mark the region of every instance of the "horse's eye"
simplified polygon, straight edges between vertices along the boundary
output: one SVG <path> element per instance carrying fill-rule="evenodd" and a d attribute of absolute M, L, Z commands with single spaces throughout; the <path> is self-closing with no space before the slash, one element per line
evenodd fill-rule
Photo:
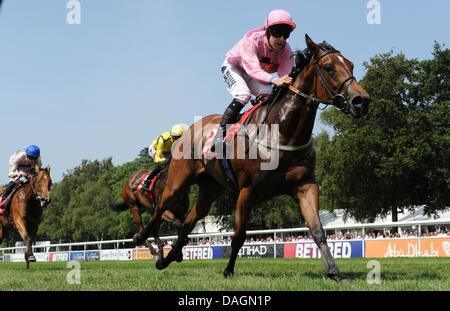
<path fill-rule="evenodd" d="M 335 72 L 334 68 L 332 64 L 326 64 L 325 63 L 324 68 L 329 74 L 330 72 L 330 74 Z"/>

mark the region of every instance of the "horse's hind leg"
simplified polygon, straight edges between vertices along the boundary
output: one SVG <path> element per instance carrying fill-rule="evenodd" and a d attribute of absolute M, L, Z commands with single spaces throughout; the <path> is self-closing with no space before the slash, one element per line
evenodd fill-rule
<path fill-rule="evenodd" d="M 138 207 L 137 203 L 128 203 L 129 208 L 134 221 L 138 228 L 138 232 L 134 235 L 133 239 L 136 239 L 144 229 L 145 228 L 143 223 L 141 214 Z M 149 248 L 150 252 L 154 255 L 154 253 L 152 247 L 149 242 L 146 239 L 143 243 Z"/>
<path fill-rule="evenodd" d="M 326 267 L 328 277 L 335 280 L 342 280 L 343 278 L 338 268 L 327 244 L 326 236 L 319 218 L 319 195 L 317 183 L 307 183 L 298 187 L 297 192 L 297 196 L 295 200 L 300 203 L 300 209 L 306 224 L 310 231 L 314 241 L 320 250 L 322 259 Z"/>
<path fill-rule="evenodd" d="M 184 222 L 182 226 L 176 242 L 166 258 L 163 258 L 155 264 L 158 269 L 163 269 L 169 265 L 173 260 L 181 261 L 179 256 L 182 256 L 182 247 L 188 243 L 188 235 L 193 229 L 198 221 L 206 216 L 210 209 L 211 205 L 223 191 L 222 187 L 211 177 L 207 176 L 202 176 L 198 182 L 199 188 L 199 192 L 197 201 Z"/>
<path fill-rule="evenodd" d="M 222 274 L 226 277 L 230 276 L 234 274 L 234 268 L 236 259 L 239 251 L 245 241 L 246 233 L 246 228 L 249 214 L 251 209 L 252 203 L 252 188 L 244 188 L 240 191 L 236 205 L 236 217 L 235 232 L 231 244 L 232 249 L 230 258 L 226 268 Z"/>
<path fill-rule="evenodd" d="M 138 230 L 139 232 L 143 230 L 144 228 L 144 226 L 142 220 L 141 214 L 137 205 L 138 204 L 128 204 L 134 221 L 138 227 Z"/>

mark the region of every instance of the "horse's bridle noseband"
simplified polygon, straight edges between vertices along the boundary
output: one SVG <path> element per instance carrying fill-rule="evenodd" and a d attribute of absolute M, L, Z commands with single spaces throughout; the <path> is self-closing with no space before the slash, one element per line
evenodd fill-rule
<path fill-rule="evenodd" d="M 326 105 L 331 105 L 335 106 L 339 110 L 346 112 L 350 111 L 349 110 L 349 105 L 348 90 L 352 82 L 357 79 L 353 76 L 350 76 L 341 82 L 337 90 L 338 91 L 334 91 L 325 78 L 322 72 L 318 63 L 320 59 L 329 54 L 336 53 L 341 53 L 337 50 L 329 50 L 313 60 L 319 80 L 321 84 L 331 99 L 321 99 L 304 93 L 292 85 L 289 85 L 288 88 L 297 95 L 312 101 L 313 103 L 318 104 L 322 103 Z M 346 88 L 343 95 L 341 92 L 344 87 Z M 349 81 L 351 83 L 346 84 Z"/>
<path fill-rule="evenodd" d="M 40 203 L 42 207 L 43 207 L 47 206 L 50 202 L 50 198 L 46 198 L 41 196 L 36 190 L 34 186 L 33 178 L 37 177 L 35 176 L 31 176 L 29 181 L 34 195 L 35 195 L 35 197 Z"/>

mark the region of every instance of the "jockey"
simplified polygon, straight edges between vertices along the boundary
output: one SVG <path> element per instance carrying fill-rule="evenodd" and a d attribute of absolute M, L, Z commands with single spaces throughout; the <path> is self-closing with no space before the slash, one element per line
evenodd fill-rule
<path fill-rule="evenodd" d="M 142 186 L 142 190 L 149 191 L 149 185 L 152 179 L 162 170 L 168 166 L 170 160 L 171 154 L 171 149 L 174 142 L 182 136 L 186 128 L 183 124 L 177 124 L 173 126 L 169 132 L 162 132 L 158 138 L 154 140 L 148 149 L 149 156 L 151 157 L 154 164 L 156 165 L 149 176 L 145 180 Z"/>
<path fill-rule="evenodd" d="M 15 152 L 11 157 L 9 161 L 9 169 L 8 176 L 10 179 L 10 181 L 1 197 L 1 201 L 5 199 L 10 194 L 14 187 L 17 181 L 24 183 L 27 181 L 27 177 L 34 169 L 35 165 L 41 167 L 42 163 L 40 155 L 40 148 L 35 145 L 30 145 L 24 150 L 20 150 Z"/>
<path fill-rule="evenodd" d="M 256 95 L 264 93 L 271 93 L 273 85 L 280 86 L 291 83 L 292 79 L 289 75 L 294 65 L 291 48 L 287 42 L 291 32 L 297 27 L 293 21 L 289 12 L 281 9 L 277 9 L 270 12 L 266 18 L 264 26 L 248 31 L 243 37 L 227 54 L 221 68 L 222 75 L 225 81 L 228 90 L 234 98 L 225 111 L 219 124 L 220 128 L 217 133 L 211 151 L 214 151 L 216 146 L 220 146 L 223 138 L 226 132 L 226 125 L 235 123 L 237 117 L 242 109 L 248 102 L 252 95 Z"/>

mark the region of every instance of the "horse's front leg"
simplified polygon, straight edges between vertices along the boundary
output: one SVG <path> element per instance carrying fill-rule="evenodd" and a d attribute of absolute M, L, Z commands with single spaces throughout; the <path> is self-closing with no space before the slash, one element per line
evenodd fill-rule
<path fill-rule="evenodd" d="M 176 230 L 178 236 L 179 236 L 181 231 L 182 223 L 174 214 L 171 210 L 167 210 L 163 213 L 162 218 L 163 220 L 171 224 Z M 160 248 L 160 254 L 161 258 L 164 258 L 163 249 L 164 245 L 161 241 L 157 244 Z M 181 262 L 183 260 L 181 251 L 179 253 L 176 260 L 177 262 Z"/>
<path fill-rule="evenodd" d="M 26 248 L 24 256 L 25 256 L 25 260 L 27 264 L 27 270 L 29 267 L 29 262 L 35 262 L 36 260 L 35 256 L 33 255 L 32 248 L 32 242 L 33 240 L 29 233 L 28 233 L 26 221 L 21 217 L 16 217 L 15 220 L 16 225 L 20 235 L 22 238 L 25 244 Z"/>
<path fill-rule="evenodd" d="M 300 209 L 306 224 L 309 229 L 314 241 L 318 247 L 321 253 L 321 256 L 326 268 L 328 277 L 338 281 L 344 279 L 338 268 L 327 244 L 326 236 L 319 218 L 319 193 L 317 184 L 314 182 L 309 183 L 305 183 L 299 186 L 296 190 L 296 195 L 295 200 L 300 203 Z"/>
<path fill-rule="evenodd" d="M 246 228 L 248 221 L 248 217 L 253 203 L 252 188 L 244 188 L 240 191 L 236 205 L 236 214 L 235 219 L 236 219 L 234 235 L 232 239 L 231 245 L 232 249 L 229 261 L 223 273 L 224 277 L 232 276 L 234 273 L 235 262 L 237 258 L 238 253 L 245 241 L 246 235 Z"/>
<path fill-rule="evenodd" d="M 4 239 L 5 238 L 6 238 L 8 230 L 7 229 L 6 225 L 2 223 L 0 223 L 0 242 L 1 244 Z"/>
<path fill-rule="evenodd" d="M 153 237 L 158 248 L 158 252 L 157 250 L 156 254 L 153 254 L 156 260 L 157 261 L 164 257 L 163 248 L 164 250 L 164 244 L 160 238 L 159 235 L 159 230 L 161 223 L 161 219 L 158 219 L 155 223 L 155 228 L 153 233 Z"/>
<path fill-rule="evenodd" d="M 192 209 L 187 216 L 182 226 L 178 231 L 178 240 L 173 244 L 172 249 L 164 260 L 159 260 L 156 264 L 157 269 L 165 269 L 171 262 L 176 260 L 178 262 L 182 261 L 182 248 L 188 244 L 188 235 L 196 225 L 197 221 L 205 217 L 208 213 L 212 204 L 222 192 L 222 187 L 210 177 L 203 177 L 198 181 L 199 191 L 197 201 Z M 163 205 L 168 202 L 163 200 Z"/>

